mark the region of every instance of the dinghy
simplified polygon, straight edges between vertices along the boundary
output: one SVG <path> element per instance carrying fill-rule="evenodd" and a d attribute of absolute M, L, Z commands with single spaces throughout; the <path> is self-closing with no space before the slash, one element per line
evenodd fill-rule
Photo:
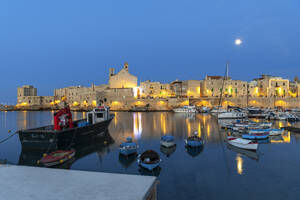
<path fill-rule="evenodd" d="M 160 142 L 161 146 L 168 148 L 176 145 L 175 142 L 174 136 L 170 135 L 165 135 L 161 137 L 161 141 Z"/>
<path fill-rule="evenodd" d="M 137 161 L 140 166 L 150 171 L 151 171 L 159 166 L 161 161 L 159 154 L 154 151 L 150 150 L 148 150 L 139 155 L 139 156 Z"/>
<path fill-rule="evenodd" d="M 194 135 L 189 137 L 185 140 L 186 145 L 190 147 L 201 147 L 203 143 L 202 139 L 198 136 L 198 132 L 194 132 Z"/>
<path fill-rule="evenodd" d="M 62 164 L 68 161 L 73 159 L 75 155 L 75 150 L 71 149 L 73 150 L 58 150 L 51 153 L 47 155 L 46 153 L 43 157 L 43 158 L 38 161 L 38 164 L 41 164 L 45 166 L 46 167 L 52 167 L 57 165 Z"/>
<path fill-rule="evenodd" d="M 231 136 L 228 136 L 227 139 L 229 144 L 236 147 L 244 149 L 252 150 L 256 151 L 258 147 L 258 143 L 255 141 L 239 138 Z"/>
<path fill-rule="evenodd" d="M 120 145 L 120 149 L 119 147 L 120 153 L 120 154 L 125 156 L 132 155 L 137 153 L 137 149 L 138 147 L 136 143 L 132 141 L 132 138 L 131 137 L 127 137 L 125 142 L 121 144 Z"/>

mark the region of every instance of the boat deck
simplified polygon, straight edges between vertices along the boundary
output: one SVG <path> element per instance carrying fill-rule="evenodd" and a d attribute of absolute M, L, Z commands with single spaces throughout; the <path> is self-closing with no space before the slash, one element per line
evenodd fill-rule
<path fill-rule="evenodd" d="M 149 176 L 131 175 L 117 174 L 97 172 L 91 172 L 75 170 L 68 170 L 21 166 L 7 165 L 0 165 L 0 183 L 1 187 L 0 192 L 0 197 L 11 200 L 83 200 L 87 199 L 102 200 L 122 200 L 156 200 L 156 177 Z"/>

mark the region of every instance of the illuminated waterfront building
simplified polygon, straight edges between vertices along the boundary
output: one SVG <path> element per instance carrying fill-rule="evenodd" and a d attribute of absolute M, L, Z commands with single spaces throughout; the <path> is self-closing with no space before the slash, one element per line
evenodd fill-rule
<path fill-rule="evenodd" d="M 229 77 L 217 76 L 206 76 L 204 80 L 201 83 L 201 94 L 202 96 L 211 97 L 220 97 L 221 94 L 227 97 L 237 97 L 246 96 L 247 94 L 247 82 L 245 81 L 237 80 L 233 80 Z"/>
<path fill-rule="evenodd" d="M 255 79 L 256 82 L 257 80 L 258 93 L 260 97 L 284 97 L 288 96 L 289 88 L 289 81 L 288 79 L 284 79 L 281 77 L 276 77 L 269 75 L 263 75 L 259 78 Z"/>
<path fill-rule="evenodd" d="M 199 98 L 201 97 L 200 90 L 200 85 L 201 81 L 199 80 L 186 80 L 182 81 L 178 80 L 174 80 L 176 81 L 171 82 L 170 87 L 172 94 L 172 96 L 177 97 L 182 97 L 187 98 L 185 97 L 194 98 Z"/>
<path fill-rule="evenodd" d="M 171 96 L 170 84 L 165 84 L 158 82 L 152 82 L 148 80 L 149 81 L 141 82 L 140 85 L 141 93 L 141 97 L 152 98 L 166 98 Z"/>

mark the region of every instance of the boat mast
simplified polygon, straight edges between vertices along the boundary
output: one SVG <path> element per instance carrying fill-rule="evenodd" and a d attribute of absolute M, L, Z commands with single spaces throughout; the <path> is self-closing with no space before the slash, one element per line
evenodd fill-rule
<path fill-rule="evenodd" d="M 219 102 L 219 106 L 221 106 L 222 100 L 223 91 L 225 83 L 225 80 L 228 80 L 228 76 L 229 78 L 228 73 L 229 64 L 227 61 L 226 65 L 226 69 L 225 74 L 223 78 L 223 83 L 222 84 L 220 97 Z"/>

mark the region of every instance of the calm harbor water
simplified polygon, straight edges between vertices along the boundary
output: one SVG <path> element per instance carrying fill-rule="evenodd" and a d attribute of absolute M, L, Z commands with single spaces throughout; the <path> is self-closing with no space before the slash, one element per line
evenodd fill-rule
<path fill-rule="evenodd" d="M 156 175 L 159 181 L 158 190 L 158 199 L 291 199 L 300 199 L 300 177 L 299 173 L 300 165 L 300 135 L 287 132 L 281 137 L 275 137 L 260 144 L 258 154 L 228 147 L 224 141 L 225 131 L 220 131 L 215 117 L 210 115 L 173 113 L 169 112 L 137 113 L 129 112 L 116 112 L 115 117 L 109 127 L 109 132 L 107 136 L 91 143 L 76 148 L 78 156 L 74 162 L 69 164 L 70 169 L 132 174 Z M 53 123 L 52 112 L 0 112 L 0 140 L 6 138 L 17 130 L 22 129 L 36 127 Z M 161 166 L 152 174 L 139 168 L 134 157 L 127 159 L 119 157 L 118 146 L 129 136 L 133 137 L 138 143 L 140 153 L 150 148 L 160 153 L 162 161 Z M 17 134 L 7 141 L 0 144 L 0 160 L 6 159 L 10 164 L 34 165 L 43 152 L 35 152 L 23 150 Z M 184 139 L 195 131 L 205 140 L 204 148 L 196 151 L 185 148 Z M 165 134 L 171 134 L 175 136 L 177 145 L 175 149 L 164 149 L 160 147 L 160 137 Z M 83 118 L 86 114 L 77 112 L 72 116 L 76 119 Z M 290 124 L 276 121 L 274 127 L 282 127 Z"/>

